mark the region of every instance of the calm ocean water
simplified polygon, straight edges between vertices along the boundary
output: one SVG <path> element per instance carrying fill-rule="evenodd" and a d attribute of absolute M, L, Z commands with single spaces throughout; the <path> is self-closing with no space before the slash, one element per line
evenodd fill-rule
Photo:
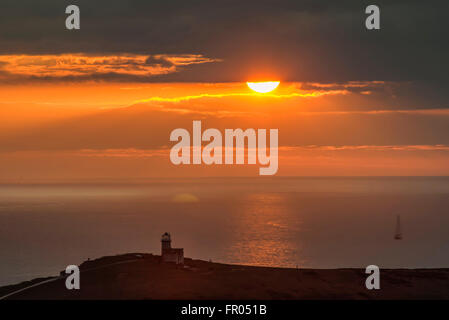
<path fill-rule="evenodd" d="M 15 283 L 41 276 L 55 275 L 69 264 L 78 264 L 89 258 L 131 252 L 146 252 L 160 254 L 160 235 L 166 231 L 171 232 L 174 247 L 183 247 L 187 257 L 218 262 L 269 266 L 322 268 L 363 267 L 373 263 L 382 267 L 449 267 L 449 178 L 262 178 L 158 180 L 137 184 L 0 185 L 0 285 Z M 403 241 L 393 240 L 397 214 L 402 220 Z"/>

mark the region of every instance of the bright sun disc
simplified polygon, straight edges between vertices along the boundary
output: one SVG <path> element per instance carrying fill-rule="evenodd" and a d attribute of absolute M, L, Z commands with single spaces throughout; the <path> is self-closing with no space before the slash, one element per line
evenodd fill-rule
<path fill-rule="evenodd" d="M 248 87 L 254 91 L 260 93 L 267 93 L 272 91 L 277 88 L 280 83 L 280 81 L 269 81 L 265 82 L 247 82 Z"/>

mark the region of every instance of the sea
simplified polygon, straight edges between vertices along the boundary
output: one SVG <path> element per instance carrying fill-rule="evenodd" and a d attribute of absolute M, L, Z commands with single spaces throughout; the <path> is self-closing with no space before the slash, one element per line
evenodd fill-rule
<path fill-rule="evenodd" d="M 160 238 L 165 231 L 171 233 L 172 247 L 183 248 L 186 257 L 222 263 L 277 267 L 308 268 L 364 268 L 369 265 L 376 265 L 382 268 L 449 268 L 449 177 L 255 177 L 249 178 L 152 179 L 129 182 L 102 182 L 27 184 L 0 184 L 0 286 L 57 274 L 67 266 L 103 256 L 137 252 L 160 254 Z M 399 215 L 402 240 L 394 239 Z"/>

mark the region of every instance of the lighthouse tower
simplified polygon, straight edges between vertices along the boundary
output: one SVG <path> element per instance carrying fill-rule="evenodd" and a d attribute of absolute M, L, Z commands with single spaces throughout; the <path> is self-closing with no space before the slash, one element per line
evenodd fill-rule
<path fill-rule="evenodd" d="M 171 248 L 171 238 L 170 233 L 165 232 L 162 236 L 161 241 L 161 256 L 165 255 L 163 254 L 169 252 Z"/>
<path fill-rule="evenodd" d="M 183 248 L 172 248 L 171 245 L 171 238 L 170 233 L 166 232 L 162 235 L 161 240 L 161 253 L 162 261 L 165 262 L 172 262 L 178 264 L 184 264 L 184 253 Z"/>

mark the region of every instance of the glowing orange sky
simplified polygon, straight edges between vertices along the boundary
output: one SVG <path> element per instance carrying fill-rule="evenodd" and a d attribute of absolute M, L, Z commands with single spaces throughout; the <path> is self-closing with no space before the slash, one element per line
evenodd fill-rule
<path fill-rule="evenodd" d="M 124 179 L 147 177 L 207 176 L 222 175 L 229 176 L 256 175 L 258 166 L 173 166 L 168 159 L 169 131 L 181 127 L 191 130 L 192 120 L 202 120 L 205 127 L 223 128 L 278 128 L 280 139 L 278 176 L 308 175 L 449 175 L 449 147 L 440 143 L 433 133 L 445 130 L 449 116 L 446 109 L 415 110 L 403 108 L 397 109 L 398 99 L 392 99 L 382 82 L 355 82 L 343 84 L 295 83 L 282 83 L 275 92 L 261 95 L 251 91 L 244 83 L 107 83 L 87 82 L 83 83 L 70 83 L 7 85 L 0 86 L 0 114 L 4 124 L 0 130 L 0 181 L 93 179 L 108 177 Z"/>

